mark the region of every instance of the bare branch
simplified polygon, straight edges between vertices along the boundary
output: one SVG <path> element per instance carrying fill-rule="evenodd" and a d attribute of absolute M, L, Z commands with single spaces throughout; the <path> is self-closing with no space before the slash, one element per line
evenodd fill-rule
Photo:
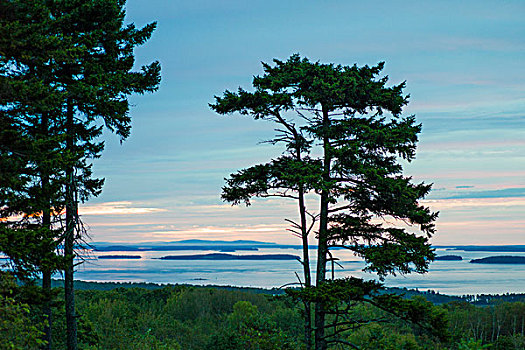
<path fill-rule="evenodd" d="M 344 268 L 341 264 L 336 261 L 333 262 L 342 269 L 344 269 Z"/>
<path fill-rule="evenodd" d="M 310 216 L 311 220 L 311 223 L 309 227 L 306 232 L 307 236 L 310 233 L 314 226 L 316 222 L 319 215 L 314 215 L 307 211 L 305 212 Z"/>
<path fill-rule="evenodd" d="M 297 112 L 298 110 L 302 110 L 310 112 L 315 112 L 320 113 L 323 111 L 320 109 L 312 108 L 308 108 L 303 107 L 299 108 L 296 108 Z"/>
<path fill-rule="evenodd" d="M 297 130 L 295 129 L 295 125 L 292 123 L 287 122 L 280 114 L 279 112 L 275 111 L 274 110 L 273 114 L 276 119 L 276 122 L 281 124 L 282 125 L 291 132 L 294 136 L 294 138 L 297 138 L 298 134 Z"/>
<path fill-rule="evenodd" d="M 296 236 L 301 237 L 302 237 L 302 233 L 297 231 L 296 231 L 293 229 L 288 228 L 287 230 L 286 228 L 286 230 L 295 234 Z"/>
<path fill-rule="evenodd" d="M 304 287 L 303 283 L 300 278 L 296 271 L 294 271 L 295 274 L 302 288 Z M 301 263 L 304 265 L 304 264 L 302 261 Z"/>
<path fill-rule="evenodd" d="M 288 218 L 284 219 L 285 221 L 289 223 L 293 226 L 298 229 L 301 229 L 302 228 L 300 224 L 297 223 L 290 219 L 286 219 Z"/>
<path fill-rule="evenodd" d="M 313 119 L 308 117 L 302 113 L 297 109 L 295 110 L 298 115 L 305 120 L 310 123 L 314 122 L 313 121 Z"/>
<path fill-rule="evenodd" d="M 300 283 L 296 282 L 291 282 L 293 283 L 288 283 L 281 286 L 276 289 L 281 289 L 288 286 L 296 285 L 300 285 Z"/>
<path fill-rule="evenodd" d="M 335 273 L 334 258 L 330 250 L 327 250 L 327 252 L 330 257 L 330 258 L 325 260 L 333 262 L 331 263 L 332 267 L 331 271 L 332 279 L 333 281 L 335 278 Z"/>
<path fill-rule="evenodd" d="M 288 135 L 286 136 L 290 135 L 289 137 L 291 136 L 292 137 L 294 136 L 293 132 L 289 131 L 290 130 L 278 129 L 274 129 L 274 131 L 282 133 L 284 135 Z"/>
<path fill-rule="evenodd" d="M 262 198 L 277 197 L 281 197 L 295 199 L 297 200 L 298 198 L 297 196 L 289 195 L 282 193 L 277 194 L 277 193 L 275 194 L 262 194 L 258 196 Z"/>
<path fill-rule="evenodd" d="M 343 210 L 350 209 L 352 208 L 352 205 L 350 204 L 348 205 L 343 206 L 339 207 L 333 208 L 328 209 L 328 212 L 331 213 Z"/>

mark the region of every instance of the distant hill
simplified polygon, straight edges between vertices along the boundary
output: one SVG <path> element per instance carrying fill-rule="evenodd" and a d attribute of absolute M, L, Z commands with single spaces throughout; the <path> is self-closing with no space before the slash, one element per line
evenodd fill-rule
<path fill-rule="evenodd" d="M 297 260 L 300 258 L 294 255 L 288 254 L 273 254 L 251 255 L 236 255 L 221 253 L 216 253 L 212 254 L 187 255 L 169 256 L 165 256 L 157 259 L 168 260 Z"/>
<path fill-rule="evenodd" d="M 139 242 L 93 242 L 93 245 L 98 246 L 153 246 L 176 245 L 266 245 L 277 245 L 277 243 L 271 242 L 258 241 L 250 240 L 234 240 L 232 241 L 218 240 L 190 239 L 186 240 L 170 241 L 161 241 Z"/>
<path fill-rule="evenodd" d="M 519 256 L 492 256 L 494 257 L 489 257 L 477 259 L 473 259 L 469 262 L 471 263 L 484 264 L 525 264 L 525 257 Z"/>
<path fill-rule="evenodd" d="M 187 240 L 174 241 L 166 242 L 162 242 L 168 244 L 207 244 L 216 245 L 214 244 L 222 245 L 226 245 L 230 244 L 235 245 L 277 245 L 277 243 L 272 242 L 268 242 L 248 240 L 236 240 L 232 241 L 214 240 L 191 239 Z"/>
<path fill-rule="evenodd" d="M 137 251 L 169 251 L 192 250 L 210 250 L 230 252 L 241 251 L 256 251 L 261 248 L 292 249 L 300 249 L 301 245 L 285 245 L 271 242 L 267 242 L 248 240 L 237 240 L 231 241 L 191 239 L 189 240 L 163 242 L 151 242 L 127 243 L 95 242 L 91 245 L 95 251 L 113 252 L 116 251 L 130 252 Z"/>
<path fill-rule="evenodd" d="M 190 250 L 214 250 L 229 251 L 231 252 L 239 250 L 240 251 L 256 251 L 259 249 L 256 247 L 245 245 L 176 245 L 172 245 L 156 246 L 138 246 L 128 245 L 94 246 L 94 251 L 105 252 L 110 252 L 121 251 L 125 252 L 142 251 L 167 251 Z"/>

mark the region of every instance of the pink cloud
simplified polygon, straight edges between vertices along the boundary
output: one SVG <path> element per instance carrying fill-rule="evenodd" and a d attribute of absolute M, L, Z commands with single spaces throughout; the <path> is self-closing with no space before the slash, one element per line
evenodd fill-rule
<path fill-rule="evenodd" d="M 132 202 L 128 201 L 121 201 L 119 202 L 109 202 L 97 204 L 89 205 L 83 205 L 79 207 L 79 213 L 82 215 L 138 215 L 149 214 L 151 213 L 165 211 L 164 209 L 145 207 L 134 206 Z"/>

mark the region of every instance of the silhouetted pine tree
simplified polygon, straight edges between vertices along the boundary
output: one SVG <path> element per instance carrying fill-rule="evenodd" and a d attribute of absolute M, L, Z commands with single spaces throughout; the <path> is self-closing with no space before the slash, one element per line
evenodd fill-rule
<path fill-rule="evenodd" d="M 223 199 L 234 204 L 245 203 L 249 206 L 251 197 L 283 197 L 297 200 L 300 217 L 298 222 L 291 221 L 292 229 L 303 241 L 303 262 L 305 282 L 301 282 L 302 290 L 289 292 L 305 304 L 305 333 L 307 348 L 311 347 L 310 333 L 314 332 L 315 349 L 326 349 L 330 343 L 348 343 L 338 335 L 371 320 L 351 318 L 351 307 L 356 302 L 367 302 L 425 326 L 441 324 L 434 319 L 441 317 L 430 312 L 431 308 L 423 303 L 408 302 L 398 297 L 381 293 L 382 283 L 355 278 L 335 279 L 334 269 L 337 259 L 330 249 L 337 248 L 348 249 L 366 260 L 366 270 L 377 273 L 381 277 L 394 273 L 426 272 L 434 254 L 428 239 L 434 232 L 434 222 L 438 215 L 417 202 L 430 192 L 431 185 L 413 183 L 410 177 L 404 176 L 399 159 L 413 161 L 421 125 L 416 123 L 414 116 L 402 116 L 402 109 L 408 102 L 408 96 L 403 95 L 404 83 L 390 87 L 386 85 L 389 78 L 379 76 L 384 64 L 362 67 L 315 63 L 294 54 L 286 61 L 274 60 L 274 65 L 263 64 L 264 74 L 253 79 L 254 93 L 241 89 L 236 92 L 227 91 L 210 107 L 220 114 L 238 113 L 275 122 L 277 134 L 271 143 L 284 143 L 285 150 L 282 156 L 267 163 L 253 166 L 231 175 L 223 189 Z M 310 263 L 308 259 L 308 236 L 314 230 L 318 245 L 315 287 L 310 281 Z M 317 196 L 319 206 L 316 213 L 306 207 L 304 196 Z M 312 328 L 309 309 L 311 302 L 315 304 L 315 318 Z M 331 265 L 332 276 L 327 275 L 327 264 Z M 412 233 L 419 230 L 423 235 Z"/>

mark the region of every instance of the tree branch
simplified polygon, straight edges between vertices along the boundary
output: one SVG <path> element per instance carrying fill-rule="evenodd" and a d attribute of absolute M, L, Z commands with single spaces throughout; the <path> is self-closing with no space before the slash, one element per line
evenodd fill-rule
<path fill-rule="evenodd" d="M 297 196 L 289 195 L 282 193 L 284 194 L 262 194 L 258 196 L 262 198 L 277 197 L 281 197 L 295 199 L 297 200 L 298 198 Z"/>
<path fill-rule="evenodd" d="M 348 205 L 347 205 L 335 208 L 328 209 L 328 212 L 331 213 L 343 210 L 350 209 L 352 208 L 352 205 L 350 204 Z"/>
<path fill-rule="evenodd" d="M 284 219 L 285 221 L 289 223 L 294 227 L 298 229 L 301 229 L 302 228 L 301 225 L 300 225 L 292 220 L 290 219 L 286 219 L 288 218 Z"/>

